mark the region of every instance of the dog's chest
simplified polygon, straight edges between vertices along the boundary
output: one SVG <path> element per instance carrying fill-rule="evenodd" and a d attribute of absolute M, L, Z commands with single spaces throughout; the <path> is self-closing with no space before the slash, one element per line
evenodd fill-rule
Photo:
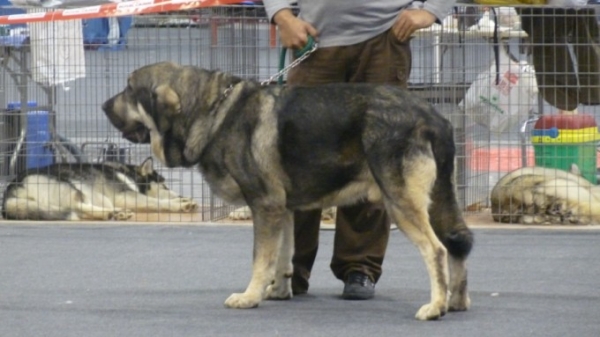
<path fill-rule="evenodd" d="M 241 192 L 240 186 L 237 183 L 232 177 L 231 175 L 213 172 L 201 169 L 202 174 L 205 180 L 208 184 L 212 192 L 220 198 L 231 204 L 244 204 L 246 203 Z"/>

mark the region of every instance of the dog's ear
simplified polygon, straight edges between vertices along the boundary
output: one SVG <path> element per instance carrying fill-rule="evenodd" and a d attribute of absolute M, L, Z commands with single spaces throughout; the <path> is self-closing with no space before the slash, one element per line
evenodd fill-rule
<path fill-rule="evenodd" d="M 157 102 L 157 107 L 161 110 L 178 113 L 182 112 L 181 111 L 181 105 L 179 96 L 169 85 L 163 84 L 156 87 L 155 91 Z"/>
<path fill-rule="evenodd" d="M 157 109 L 157 99 L 156 94 L 146 87 L 142 87 L 140 88 L 136 88 L 132 96 L 136 98 L 137 102 L 142 105 L 143 108 L 148 114 L 153 115 Z"/>
<path fill-rule="evenodd" d="M 153 173 L 154 172 L 153 163 L 153 159 L 152 157 L 148 157 L 148 158 L 144 160 L 140 166 L 140 174 L 144 176 L 147 176 Z"/>
<path fill-rule="evenodd" d="M 570 173 L 580 176 L 582 176 L 582 174 L 577 164 L 573 163 L 570 168 Z"/>

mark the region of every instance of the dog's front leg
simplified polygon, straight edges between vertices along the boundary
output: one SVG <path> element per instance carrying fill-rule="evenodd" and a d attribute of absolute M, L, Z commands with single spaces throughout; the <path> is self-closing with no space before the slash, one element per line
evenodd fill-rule
<path fill-rule="evenodd" d="M 180 197 L 176 198 L 160 199 L 155 197 L 151 197 L 143 194 L 131 191 L 126 191 L 115 195 L 114 200 L 116 207 L 127 209 L 132 209 L 138 212 L 192 212 L 198 210 L 198 204 L 193 199 Z"/>
<path fill-rule="evenodd" d="M 293 212 L 289 211 L 282 219 L 283 240 L 280 249 L 279 257 L 276 269 L 274 282 L 268 287 L 267 294 L 267 299 L 274 299 L 278 300 L 291 299 L 292 297 L 291 278 L 293 274 L 293 270 L 292 259 L 294 251 L 294 233 Z"/>
<path fill-rule="evenodd" d="M 80 218 L 86 220 L 125 220 L 129 219 L 134 215 L 130 211 L 118 208 L 115 208 L 110 200 L 101 196 L 96 196 L 95 204 L 87 202 L 78 202 L 76 205 Z"/>
<path fill-rule="evenodd" d="M 257 307 L 267 293 L 267 287 L 272 284 L 275 277 L 276 266 L 279 262 L 279 254 L 283 239 L 283 229 L 286 225 L 284 219 L 289 218 L 289 212 L 283 207 L 276 210 L 272 208 L 266 209 L 263 207 L 251 207 L 253 215 L 254 243 L 252 278 L 245 292 L 232 294 L 225 302 L 225 306 L 231 308 L 250 308 Z"/>

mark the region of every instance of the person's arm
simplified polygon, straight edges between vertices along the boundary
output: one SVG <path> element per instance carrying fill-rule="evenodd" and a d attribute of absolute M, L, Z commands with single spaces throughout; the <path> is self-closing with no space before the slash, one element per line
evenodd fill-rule
<path fill-rule="evenodd" d="M 284 9 L 289 9 L 291 10 L 289 1 L 287 0 L 264 0 L 263 3 L 270 22 L 275 23 L 274 18 L 275 14 Z"/>
<path fill-rule="evenodd" d="M 439 23 L 441 23 L 447 15 L 451 12 L 452 8 L 456 5 L 456 1 L 438 0 L 428 0 L 423 3 L 423 9 L 433 14 L 436 18 Z"/>
<path fill-rule="evenodd" d="M 392 29 L 396 37 L 401 41 L 407 41 L 416 30 L 430 27 L 435 21 L 441 22 L 448 14 L 456 2 L 457 1 L 435 0 L 430 0 L 423 3 L 415 2 L 412 7 L 401 11 Z"/>
<path fill-rule="evenodd" d="M 264 1 L 265 7 L 269 16 L 270 20 L 278 26 L 281 43 L 285 48 L 299 49 L 303 48 L 308 42 L 308 35 L 313 36 L 316 40 L 318 36 L 318 31 L 309 23 L 298 18 L 294 15 L 287 0 L 271 0 L 267 1 Z"/>

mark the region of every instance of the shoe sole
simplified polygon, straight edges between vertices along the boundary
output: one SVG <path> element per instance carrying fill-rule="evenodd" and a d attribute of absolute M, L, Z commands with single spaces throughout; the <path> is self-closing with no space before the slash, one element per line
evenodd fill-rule
<path fill-rule="evenodd" d="M 366 294 L 348 293 L 343 293 L 342 296 L 343 299 L 348 300 L 368 300 L 373 298 L 374 297 L 374 293 L 372 294 Z"/>

